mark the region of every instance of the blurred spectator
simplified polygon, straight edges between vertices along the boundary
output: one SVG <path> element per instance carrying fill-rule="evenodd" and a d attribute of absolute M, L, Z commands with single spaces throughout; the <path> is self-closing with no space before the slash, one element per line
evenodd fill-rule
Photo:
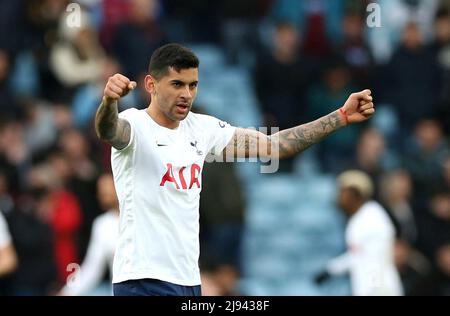
<path fill-rule="evenodd" d="M 101 25 L 99 31 L 99 39 L 102 44 L 105 48 L 108 53 L 111 53 L 111 48 L 114 37 L 118 27 L 123 23 L 127 21 L 128 19 L 130 8 L 130 0 L 94 0 L 100 2 L 102 16 Z"/>
<path fill-rule="evenodd" d="M 436 255 L 437 264 L 440 274 L 438 285 L 439 291 L 438 295 L 445 296 L 450 296 L 450 242 L 438 248 Z"/>
<path fill-rule="evenodd" d="M 10 55 L 7 51 L 0 49 L 0 113 L 6 116 L 6 119 L 16 117 L 20 114 L 20 110 L 14 97 L 10 90 L 9 83 L 9 79 L 11 67 L 11 59 Z"/>
<path fill-rule="evenodd" d="M 445 59 L 439 59 L 445 57 L 440 55 L 445 53 L 446 49 L 447 50 L 450 43 L 450 12 L 446 7 L 442 7 L 437 11 L 434 23 L 434 39 L 431 45 L 431 47 L 435 52 L 439 61 L 442 65 L 446 65 Z"/>
<path fill-rule="evenodd" d="M 383 203 L 393 217 L 398 226 L 400 238 L 413 246 L 417 241 L 418 235 L 418 231 L 416 223 L 415 214 L 412 206 L 411 199 L 413 195 L 411 177 L 405 170 L 395 170 L 388 173 L 384 174 L 380 180 L 380 187 L 381 189 L 380 196 Z"/>
<path fill-rule="evenodd" d="M 45 164 L 33 168 L 30 173 L 30 185 L 34 188 L 44 188 L 49 191 L 46 203 L 40 210 L 43 216 L 48 223 L 52 230 L 54 243 L 54 254 L 57 266 L 59 284 L 64 284 L 70 273 L 67 269 L 68 265 L 72 263 L 80 263 L 77 237 L 82 220 L 82 215 L 79 202 L 75 195 L 67 189 L 61 171 L 64 167 L 60 166 L 64 161 L 53 158 L 49 164 Z"/>
<path fill-rule="evenodd" d="M 450 8 L 442 7 L 438 12 L 435 19 L 434 29 L 435 37 L 434 41 L 431 46 L 431 48 L 440 67 L 442 79 L 442 89 L 440 94 L 439 107 L 439 118 L 443 125 L 447 136 L 450 132 Z"/>
<path fill-rule="evenodd" d="M 112 276 L 112 267 L 117 238 L 119 231 L 119 207 L 113 181 L 112 175 L 108 174 L 104 174 L 99 177 L 97 184 L 98 188 L 98 199 L 105 213 L 96 218 L 93 225 L 87 255 L 76 275 L 73 283 L 66 285 L 62 290 L 62 295 L 85 295 L 92 291 L 100 282 L 107 266 Z"/>
<path fill-rule="evenodd" d="M 120 25 L 117 30 L 113 41 L 112 48 L 114 55 L 120 63 L 124 75 L 135 80 L 148 68 L 148 62 L 151 55 L 155 49 L 165 42 L 165 35 L 158 19 L 158 12 L 159 0 L 130 0 L 130 9 L 128 21 Z"/>
<path fill-rule="evenodd" d="M 339 206 L 350 218 L 347 224 L 346 233 L 347 252 L 329 262 L 325 271 L 316 276 L 316 281 L 321 283 L 331 276 L 350 272 L 353 296 L 395 296 L 404 295 L 399 275 L 394 262 L 395 229 L 389 217 L 381 205 L 371 199 L 373 192 L 373 185 L 370 179 L 365 173 L 358 171 L 347 171 L 338 177 L 339 192 L 338 201 Z"/>
<path fill-rule="evenodd" d="M 279 127 L 280 130 L 293 127 L 300 122 L 305 119 L 305 92 L 310 69 L 306 59 L 299 53 L 300 43 L 299 34 L 294 26 L 285 23 L 281 23 L 276 25 L 273 41 L 273 50 L 260 56 L 256 66 L 254 76 L 256 92 L 259 99 L 265 120 L 265 126 L 269 127 Z"/>
<path fill-rule="evenodd" d="M 259 35 L 259 26 L 263 16 L 268 12 L 270 0 L 249 0 L 245 1 L 237 0 L 224 0 L 220 2 L 219 13 L 220 11 L 222 41 L 229 64 L 237 64 L 248 68 L 248 64 L 255 61 L 251 59 L 253 58 L 260 45 L 258 41 Z"/>
<path fill-rule="evenodd" d="M 259 56 L 254 71 L 255 88 L 263 116 L 264 122 L 264 126 L 268 128 L 277 127 L 281 130 L 293 127 L 306 120 L 306 92 L 308 84 L 308 80 L 313 73 L 314 65 L 310 60 L 300 53 L 301 41 L 297 30 L 293 25 L 285 23 L 280 23 L 275 26 L 273 37 L 273 46 L 269 52 L 265 52 Z M 293 159 L 287 159 L 280 162 L 279 172 L 291 172 L 293 168 Z"/>
<path fill-rule="evenodd" d="M 64 283 L 69 274 L 67 270 L 68 265 L 72 263 L 76 263 L 80 262 L 76 238 L 81 222 L 81 215 L 79 203 L 74 195 L 70 192 L 62 190 L 51 193 L 51 208 L 48 210 L 49 212 L 51 226 L 55 235 L 55 255 L 57 260 L 59 276 L 59 281 Z"/>
<path fill-rule="evenodd" d="M 395 49 L 401 40 L 401 35 L 402 31 L 408 23 L 413 22 L 418 23 L 421 32 L 424 36 L 426 42 L 431 38 L 432 30 L 433 18 L 441 0 L 377 0 L 380 9 L 381 27 L 368 28 L 368 36 L 371 49 L 376 59 L 377 63 L 384 63 L 389 62 Z"/>
<path fill-rule="evenodd" d="M 0 211 L 7 215 L 11 213 L 13 211 L 14 207 L 14 202 L 13 198 L 10 193 L 10 191 L 8 179 L 5 173 L 0 169 Z"/>
<path fill-rule="evenodd" d="M 203 178 L 203 188 L 200 201 L 200 209 L 201 219 L 203 223 L 202 241 L 203 247 L 202 253 L 203 259 L 201 262 L 207 266 L 212 266 L 217 267 L 213 273 L 223 272 L 225 276 L 230 276 L 230 270 L 234 271 L 234 280 L 236 281 L 241 269 L 241 262 L 242 238 L 245 227 L 244 218 L 246 203 L 242 190 L 241 184 L 236 174 L 236 171 L 232 163 L 205 163 L 204 168 L 205 172 Z M 218 186 L 222 189 L 217 190 Z"/>
<path fill-rule="evenodd" d="M 414 204 L 423 208 L 431 194 L 437 185 L 440 185 L 442 179 L 444 162 L 450 155 L 449 147 L 443 135 L 442 129 L 436 121 L 432 120 L 422 120 L 416 127 L 414 137 L 405 152 L 404 159 L 404 166 L 411 175 L 415 189 L 414 200 Z"/>
<path fill-rule="evenodd" d="M 424 44 L 423 37 L 417 24 L 411 23 L 405 27 L 402 38 L 402 44 L 395 52 L 385 73 L 384 89 L 389 90 L 389 101 L 393 103 L 399 116 L 401 133 L 398 137 L 405 139 L 413 127 L 420 120 L 424 118 L 433 116 L 437 114 L 437 108 L 440 84 L 439 79 L 439 69 L 431 51 Z"/>
<path fill-rule="evenodd" d="M 80 259 L 84 257 L 90 237 L 91 226 L 95 217 L 99 215 L 99 208 L 96 200 L 96 181 L 99 172 L 96 165 L 90 158 L 90 149 L 86 140 L 81 133 L 75 130 L 66 130 L 60 134 L 59 145 L 61 152 L 56 152 L 50 155 L 49 160 L 58 176 L 63 182 L 68 190 L 74 194 L 79 202 L 82 215 L 82 221 L 78 232 L 77 241 Z"/>
<path fill-rule="evenodd" d="M 59 39 L 53 46 L 50 52 L 50 66 L 52 71 L 64 87 L 66 92 L 71 91 L 69 98 L 63 100 L 68 102 L 74 93 L 75 88 L 87 83 L 94 82 L 100 78 L 103 65 L 104 53 L 98 41 L 98 37 L 89 20 L 87 15 L 84 11 L 81 15 L 81 27 L 71 27 L 67 25 L 67 14 L 62 16 L 59 23 Z"/>
<path fill-rule="evenodd" d="M 62 103 L 58 103 L 53 105 L 53 120 L 57 130 L 57 134 L 67 129 L 73 128 L 74 126 L 74 122 L 73 115 L 70 108 L 66 105 Z"/>
<path fill-rule="evenodd" d="M 406 296 L 414 296 L 437 295 L 437 287 L 434 272 L 431 263 L 418 251 L 408 242 L 400 239 L 395 243 L 395 260 L 396 266 L 399 271 L 404 290 Z"/>
<path fill-rule="evenodd" d="M 446 190 L 450 192 L 450 156 L 445 159 L 444 163 L 443 167 L 444 165 L 443 182 L 443 186 Z"/>
<path fill-rule="evenodd" d="M 48 218 L 46 215 L 49 199 L 48 191 L 44 189 L 38 189 L 22 194 L 18 202 L 18 208 L 11 214 L 10 225 L 12 238 L 18 254 L 19 266 L 12 280 L 12 295 L 28 296 L 33 295 L 41 296 L 48 295 L 55 290 L 57 274 L 54 256 L 54 241 L 52 232 Z"/>
<path fill-rule="evenodd" d="M 24 126 L 24 135 L 25 141 L 32 155 L 37 156 L 48 150 L 55 142 L 57 137 L 56 133 L 57 131 L 54 119 L 54 109 L 48 103 L 40 102 L 34 102 L 30 101 L 25 107 L 26 123 Z"/>
<path fill-rule="evenodd" d="M 171 41 L 180 42 L 201 42 L 218 43 L 220 40 L 220 16 L 220 7 L 223 0 L 213 2 L 206 0 L 193 0 L 189 1 L 181 0 L 165 0 L 160 2 L 167 16 L 165 23 L 167 30 L 167 34 Z"/>
<path fill-rule="evenodd" d="M 37 64 L 40 86 L 40 97 L 52 101 L 61 101 L 67 96 L 67 92 L 55 76 L 51 69 L 50 60 L 50 55 L 52 48 L 58 40 L 58 28 L 61 17 L 65 12 L 69 0 L 44 0 L 42 1 L 25 1 L 26 9 L 27 33 L 29 42 L 27 48 L 32 50 Z"/>
<path fill-rule="evenodd" d="M 83 215 L 83 220 L 81 224 L 78 239 L 79 244 L 80 258 L 83 258 L 89 242 L 92 224 L 94 220 L 100 213 L 99 207 L 96 196 L 97 179 L 100 172 L 98 165 L 92 156 L 91 147 L 87 138 L 79 131 L 72 128 L 61 133 L 58 143 L 61 150 L 60 158 L 64 160 L 69 170 L 66 178 L 67 188 L 75 194 L 80 204 Z"/>
<path fill-rule="evenodd" d="M 356 156 L 353 160 L 348 159 L 347 167 L 354 166 L 368 174 L 371 178 L 374 185 L 374 197 L 377 201 L 379 199 L 380 179 L 385 172 L 396 164 L 396 159 L 392 153 L 388 150 L 385 138 L 380 132 L 379 130 L 373 127 L 369 127 L 362 132 L 359 137 L 356 148 Z"/>
<path fill-rule="evenodd" d="M 348 95 L 355 91 L 353 85 L 349 68 L 339 57 L 335 59 L 330 60 L 323 75 L 322 82 L 310 88 L 308 92 L 308 115 L 305 121 L 310 121 L 322 116 L 345 103 Z M 322 166 L 326 172 L 337 172 L 352 153 L 362 126 L 357 126 L 353 125 L 330 136 L 318 145 L 319 157 Z"/>
<path fill-rule="evenodd" d="M 327 18 L 324 11 L 330 1 L 316 0 L 307 0 L 305 8 L 305 24 L 303 29 L 305 30 L 304 39 L 304 52 L 309 56 L 313 56 L 317 58 L 327 58 L 331 51 L 332 47 L 331 39 L 336 39 L 336 37 L 331 37 L 327 36 Z M 336 4 L 340 2 L 342 6 L 342 1 L 331 1 L 331 3 Z M 341 13 L 337 9 L 334 14 Z"/>
<path fill-rule="evenodd" d="M 450 194 L 448 191 L 437 189 L 435 193 L 432 196 L 428 206 L 422 212 L 418 213 L 418 217 L 417 220 L 419 232 L 418 248 L 435 264 L 437 250 L 442 246 L 450 242 Z"/>
<path fill-rule="evenodd" d="M 26 44 L 26 28 L 24 18 L 25 14 L 24 13 L 24 5 L 25 1 L 22 0 L 18 1 L 0 1 L 0 50 L 5 50 L 14 55 Z"/>
<path fill-rule="evenodd" d="M 308 0 L 304 1 L 290 0 L 275 0 L 271 11 L 271 16 L 278 21 L 280 20 L 287 21 L 307 32 L 309 31 L 311 36 L 308 38 L 314 43 L 325 43 L 329 38 L 337 42 L 341 38 L 340 27 L 344 10 L 344 1 L 338 0 Z M 316 32 L 320 32 L 320 39 L 315 37 L 318 33 Z M 319 45 L 314 47 L 324 47 Z"/>
<path fill-rule="evenodd" d="M 67 161 L 70 164 L 71 170 L 76 178 L 87 182 L 95 180 L 98 174 L 97 167 L 91 159 L 90 154 L 91 156 L 90 147 L 88 141 L 81 132 L 75 129 L 71 129 L 65 131 L 60 134 L 59 142 L 59 146 L 64 154 Z"/>
<path fill-rule="evenodd" d="M 17 121 L 9 121 L 0 127 L 0 167 L 5 171 L 10 185 L 10 189 L 13 194 L 18 194 L 25 186 L 25 179 L 26 173 L 29 167 L 30 157 L 29 149 L 24 140 L 24 135 L 23 124 Z"/>
<path fill-rule="evenodd" d="M 373 86 L 372 81 L 373 70 L 374 61 L 368 45 L 364 37 L 365 20 L 361 14 L 354 12 L 356 13 L 348 13 L 344 18 L 342 24 L 343 38 L 338 47 L 337 51 L 343 55 L 347 64 L 348 64 L 353 79 L 359 90 L 362 90 Z"/>

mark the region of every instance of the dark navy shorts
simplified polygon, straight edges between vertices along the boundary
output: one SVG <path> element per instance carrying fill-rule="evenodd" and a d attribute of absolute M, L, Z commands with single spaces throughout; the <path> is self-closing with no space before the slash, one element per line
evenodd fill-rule
<path fill-rule="evenodd" d="M 201 296 L 201 286 L 183 286 L 159 280 L 153 279 L 140 279 L 138 280 L 130 280 L 119 283 L 113 284 L 113 292 L 114 296 Z"/>

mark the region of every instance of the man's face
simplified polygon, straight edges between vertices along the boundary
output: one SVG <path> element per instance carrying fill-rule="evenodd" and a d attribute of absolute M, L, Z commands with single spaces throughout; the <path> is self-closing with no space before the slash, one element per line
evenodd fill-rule
<path fill-rule="evenodd" d="M 191 109 L 197 93 L 198 77 L 198 68 L 181 69 L 179 72 L 170 67 L 167 75 L 154 82 L 154 85 L 152 95 L 152 101 L 155 100 L 159 110 L 171 121 L 180 121 L 185 119 Z"/>

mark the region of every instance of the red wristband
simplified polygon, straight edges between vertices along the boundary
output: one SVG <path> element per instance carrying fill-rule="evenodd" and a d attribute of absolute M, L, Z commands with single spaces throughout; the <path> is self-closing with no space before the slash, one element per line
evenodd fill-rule
<path fill-rule="evenodd" d="M 348 117 L 346 110 L 344 108 L 340 108 L 339 111 L 344 118 L 346 125 L 348 125 L 349 124 Z"/>

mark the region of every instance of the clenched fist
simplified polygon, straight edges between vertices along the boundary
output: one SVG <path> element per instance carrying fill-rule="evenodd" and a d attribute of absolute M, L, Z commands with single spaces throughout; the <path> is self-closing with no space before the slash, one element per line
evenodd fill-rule
<path fill-rule="evenodd" d="M 370 118 L 375 112 L 372 94 L 370 90 L 364 90 L 364 91 L 352 94 L 348 99 L 344 105 L 340 110 L 341 114 L 343 114 L 345 118 L 347 124 L 357 123 L 362 122 Z"/>
<path fill-rule="evenodd" d="M 137 83 L 120 74 L 116 74 L 109 78 L 109 79 L 104 90 L 104 97 L 107 102 L 111 102 L 119 100 L 122 97 L 126 96 L 130 91 L 136 89 Z"/>

